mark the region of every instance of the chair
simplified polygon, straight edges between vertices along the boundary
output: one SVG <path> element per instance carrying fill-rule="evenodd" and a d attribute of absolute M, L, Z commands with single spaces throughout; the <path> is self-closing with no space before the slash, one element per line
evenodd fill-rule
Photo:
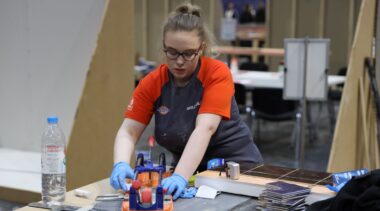
<path fill-rule="evenodd" d="M 246 122 L 249 128 L 252 129 L 252 120 L 253 122 L 252 115 L 252 109 L 251 107 L 247 105 L 247 101 L 246 96 L 248 91 L 247 91 L 245 86 L 241 84 L 237 83 L 234 83 L 235 87 L 235 98 L 239 109 L 239 113 L 242 114 L 247 114 L 247 117 Z M 265 64 L 251 62 L 250 60 L 248 61 L 243 63 L 239 66 L 239 70 L 250 70 L 267 71 L 269 67 Z"/>
<path fill-rule="evenodd" d="M 246 70 L 263 71 L 268 71 L 268 65 L 263 62 L 251 62 L 250 61 L 242 63 L 239 67 L 240 70 Z"/>
<path fill-rule="evenodd" d="M 238 106 L 239 112 L 241 114 L 247 114 L 247 119 L 246 121 L 249 128 L 252 128 L 252 116 L 251 111 L 252 113 L 252 109 L 251 107 L 247 105 L 246 94 L 247 93 L 246 89 L 244 85 L 238 83 L 234 83 L 235 91 L 234 95 Z"/>
<path fill-rule="evenodd" d="M 254 131 L 254 134 L 257 134 L 257 138 L 260 138 L 260 120 L 273 121 L 271 122 L 290 121 L 297 121 L 297 113 L 298 109 L 297 105 L 297 101 L 283 99 L 283 89 L 257 88 L 252 91 L 252 110 L 254 126 L 258 129 Z M 297 135 L 299 131 L 298 124 L 297 124 L 293 131 L 292 138 L 292 144 L 295 144 L 296 142 Z"/>
<path fill-rule="evenodd" d="M 329 89 L 328 96 L 329 99 L 332 100 L 336 101 L 340 101 L 344 84 L 339 84 L 336 89 Z M 348 67 L 343 67 L 341 68 L 340 68 L 337 75 L 342 76 L 346 76 L 347 68 Z"/>
<path fill-rule="evenodd" d="M 335 103 L 336 102 L 340 102 L 344 85 L 343 84 L 339 84 L 335 89 L 329 89 L 328 92 L 328 97 L 327 104 L 329 116 L 330 130 L 330 135 L 332 136 L 334 132 L 334 127 L 336 122 Z M 342 76 L 346 76 L 347 71 L 347 67 L 343 67 L 339 69 L 338 74 L 338 75 Z"/>

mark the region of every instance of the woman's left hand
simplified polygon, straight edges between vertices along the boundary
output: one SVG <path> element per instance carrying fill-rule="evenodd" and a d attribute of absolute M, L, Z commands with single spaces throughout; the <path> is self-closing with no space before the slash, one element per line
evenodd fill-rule
<path fill-rule="evenodd" d="M 169 177 L 162 180 L 162 185 L 163 189 L 166 189 L 168 194 L 172 194 L 173 196 L 173 200 L 175 200 L 184 192 L 188 182 L 187 181 L 186 179 L 179 174 L 175 173 L 173 175 Z"/>

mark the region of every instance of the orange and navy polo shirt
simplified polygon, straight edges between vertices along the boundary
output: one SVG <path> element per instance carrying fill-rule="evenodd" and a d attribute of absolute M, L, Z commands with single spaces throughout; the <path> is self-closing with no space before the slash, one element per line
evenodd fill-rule
<path fill-rule="evenodd" d="M 155 136 L 158 143 L 173 153 L 175 161 L 179 159 L 190 136 L 195 127 L 195 123 L 197 115 L 203 113 L 210 113 L 223 116 L 217 130 L 211 139 L 205 155 L 202 161 L 201 165 L 206 165 L 208 160 L 215 158 L 223 158 L 227 161 L 244 162 L 262 162 L 261 154 L 254 143 L 249 130 L 245 123 L 241 120 L 236 102 L 234 96 L 234 86 L 232 76 L 228 68 L 223 62 L 207 57 L 201 57 L 196 70 L 193 74 L 189 82 L 183 87 L 179 87 L 175 85 L 173 76 L 168 69 L 168 65 L 161 65 L 141 80 L 134 92 L 131 100 L 125 112 L 125 117 L 135 120 L 147 125 L 154 113 L 155 119 Z"/>

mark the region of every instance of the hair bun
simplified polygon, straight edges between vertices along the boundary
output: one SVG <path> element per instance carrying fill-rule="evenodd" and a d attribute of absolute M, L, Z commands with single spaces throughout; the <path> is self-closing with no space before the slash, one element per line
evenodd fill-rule
<path fill-rule="evenodd" d="M 176 8 L 175 12 L 177 15 L 182 14 L 187 14 L 194 15 L 198 17 L 201 17 L 200 12 L 200 7 L 196 6 L 193 5 L 189 3 L 186 3 L 181 5 Z"/>

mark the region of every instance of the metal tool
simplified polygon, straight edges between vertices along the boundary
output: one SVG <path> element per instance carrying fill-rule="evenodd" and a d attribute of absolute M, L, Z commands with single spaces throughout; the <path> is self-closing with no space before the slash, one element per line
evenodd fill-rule
<path fill-rule="evenodd" d="M 240 167 L 239 163 L 234 162 L 230 161 L 228 162 L 226 162 L 227 167 L 226 172 L 227 177 L 234 180 L 238 180 L 240 176 Z"/>
<path fill-rule="evenodd" d="M 144 155 L 140 153 L 137 155 L 136 162 L 134 171 L 135 173 L 131 187 L 127 193 L 128 199 L 123 202 L 122 207 L 122 211 L 152 210 L 169 211 L 173 211 L 173 203 L 171 195 L 165 193 L 161 184 L 161 180 L 163 179 L 163 175 L 166 171 L 166 164 L 165 155 L 163 152 L 159 157 L 159 165 L 154 165 L 151 159 L 144 160 Z M 154 143 L 154 138 L 153 141 L 150 137 L 149 144 L 152 147 L 151 143 Z"/>
<path fill-rule="evenodd" d="M 235 180 L 239 179 L 240 175 L 240 167 L 239 163 L 238 163 L 231 161 L 225 163 L 224 159 L 222 158 L 216 158 L 209 160 L 207 164 L 207 169 L 210 170 L 218 170 L 219 172 L 219 176 L 221 176 L 223 171 L 227 172 L 226 173 L 226 177 L 231 179 Z"/>

